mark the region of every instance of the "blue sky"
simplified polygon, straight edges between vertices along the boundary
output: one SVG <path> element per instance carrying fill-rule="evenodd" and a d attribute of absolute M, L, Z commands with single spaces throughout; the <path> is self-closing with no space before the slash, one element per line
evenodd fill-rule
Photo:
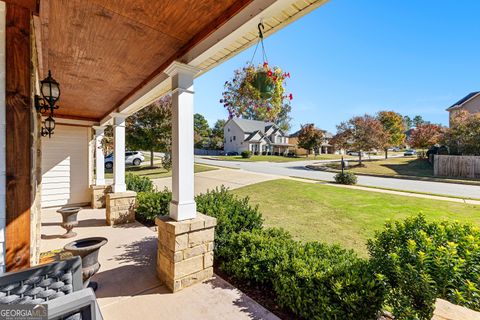
<path fill-rule="evenodd" d="M 381 110 L 394 110 L 402 114 L 412 116 L 419 114 L 431 122 L 448 124 L 447 107 L 470 92 L 480 90 L 480 26 L 478 19 L 480 0 L 332 0 L 313 12 L 267 38 L 265 44 L 270 65 L 277 65 L 292 74 L 286 89 L 293 93 L 292 110 L 292 132 L 297 130 L 302 123 L 314 122 L 318 127 L 334 132 L 337 124 L 355 115 L 367 113 L 374 114 Z M 195 81 L 195 111 L 204 115 L 211 125 L 219 118 L 227 119 L 227 113 L 219 102 L 224 82 L 232 77 L 234 70 L 241 67 L 251 59 L 254 50 L 250 48 L 200 77 Z M 257 53 L 256 62 L 261 62 Z"/>

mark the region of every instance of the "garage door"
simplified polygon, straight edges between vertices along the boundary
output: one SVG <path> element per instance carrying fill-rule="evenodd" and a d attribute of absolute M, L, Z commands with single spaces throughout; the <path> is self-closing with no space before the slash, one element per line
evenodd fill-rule
<path fill-rule="evenodd" d="M 89 196 L 88 166 L 88 150 L 89 128 L 76 126 L 57 125 L 54 134 L 51 138 L 46 137 L 42 138 L 42 207 L 48 207 L 88 203 L 90 201 Z"/>

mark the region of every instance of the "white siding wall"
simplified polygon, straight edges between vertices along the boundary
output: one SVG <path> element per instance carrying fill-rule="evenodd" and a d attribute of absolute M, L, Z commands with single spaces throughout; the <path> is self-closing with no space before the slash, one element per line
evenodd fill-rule
<path fill-rule="evenodd" d="M 6 214 L 6 112 L 5 89 L 6 82 L 5 65 L 5 33 L 6 25 L 5 21 L 6 9 L 5 2 L 0 1 L 0 273 L 5 272 L 5 236 Z"/>
<path fill-rule="evenodd" d="M 89 132 L 90 128 L 77 126 L 57 125 L 54 135 L 49 139 L 48 137 L 42 138 L 42 207 L 48 207 L 87 203 L 90 201 L 89 192 L 89 175 L 88 168 L 89 154 L 88 150 L 89 140 Z"/>
<path fill-rule="evenodd" d="M 244 143 L 245 135 L 243 131 L 232 121 L 228 121 L 224 128 L 224 137 L 225 141 L 224 146 L 224 151 L 231 152 L 241 152 L 248 149 L 248 144 Z M 234 137 L 235 135 L 235 141 L 233 137 Z"/>

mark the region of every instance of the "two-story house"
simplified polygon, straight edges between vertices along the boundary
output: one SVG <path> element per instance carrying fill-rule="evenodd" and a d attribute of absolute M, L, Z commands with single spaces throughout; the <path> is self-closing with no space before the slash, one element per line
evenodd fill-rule
<path fill-rule="evenodd" d="M 251 151 L 255 154 L 269 154 L 284 155 L 289 153 L 292 149 L 293 145 L 289 144 L 288 134 L 284 132 L 275 124 L 271 122 L 267 122 L 238 118 L 232 118 L 227 121 L 224 127 L 224 151 L 229 152 L 236 152 L 240 153 L 247 150 Z"/>
<path fill-rule="evenodd" d="M 480 91 L 476 91 L 478 92 L 473 92 L 464 97 L 448 108 L 445 110 L 449 112 L 449 116 L 450 124 L 454 116 L 461 110 L 464 110 L 472 114 L 480 113 Z"/>

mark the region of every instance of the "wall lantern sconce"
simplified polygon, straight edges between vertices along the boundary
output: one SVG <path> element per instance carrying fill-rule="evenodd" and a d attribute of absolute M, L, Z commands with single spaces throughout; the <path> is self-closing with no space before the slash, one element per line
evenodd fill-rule
<path fill-rule="evenodd" d="M 60 108 L 54 104 L 59 100 L 60 94 L 60 90 L 59 83 L 51 76 L 51 72 L 49 69 L 48 75 L 45 79 L 41 81 L 41 87 L 40 89 L 42 97 L 35 95 L 35 105 L 37 112 L 41 113 L 41 114 L 49 112 L 49 115 L 45 121 L 43 126 L 41 129 L 41 135 L 44 137 L 48 135 L 49 139 L 54 132 L 55 125 L 55 121 L 53 118 L 54 114 L 54 110 Z"/>

